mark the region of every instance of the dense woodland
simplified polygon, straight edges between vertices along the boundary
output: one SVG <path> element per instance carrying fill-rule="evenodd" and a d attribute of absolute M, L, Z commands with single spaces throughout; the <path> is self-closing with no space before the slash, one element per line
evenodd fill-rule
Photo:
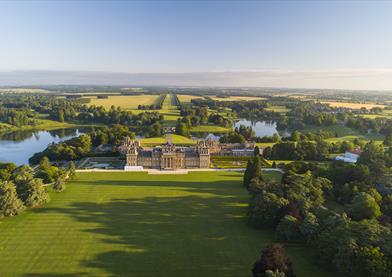
<path fill-rule="evenodd" d="M 392 262 L 392 233 L 391 229 L 392 217 L 392 194 L 378 183 L 387 172 L 387 164 L 383 147 L 370 141 L 366 146 L 357 164 L 346 164 L 342 162 L 336 161 L 326 165 L 316 163 L 296 162 L 292 163 L 287 166 L 281 182 L 276 182 L 264 177 L 261 168 L 261 159 L 257 155 L 248 163 L 244 178 L 244 185 L 251 197 L 248 210 L 248 224 L 255 228 L 274 228 L 278 239 L 284 242 L 300 242 L 309 245 L 314 251 L 315 262 L 326 268 L 333 268 L 344 276 L 391 276 Z M 326 204 L 334 202 L 338 203 L 342 211 L 338 211 Z"/>

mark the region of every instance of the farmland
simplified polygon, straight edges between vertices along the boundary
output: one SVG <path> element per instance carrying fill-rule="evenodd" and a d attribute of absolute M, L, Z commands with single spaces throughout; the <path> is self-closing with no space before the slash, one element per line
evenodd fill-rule
<path fill-rule="evenodd" d="M 375 107 L 385 108 L 384 107 L 386 106 L 382 105 L 373 103 L 363 103 L 347 102 L 329 101 L 319 101 L 324 104 L 328 104 L 332 107 L 338 107 L 354 109 L 360 109 L 362 108 L 371 109 Z"/>
<path fill-rule="evenodd" d="M 108 98 L 99 99 L 96 97 L 86 97 L 90 99 L 89 105 L 102 106 L 106 108 L 104 109 L 110 109 L 111 106 L 114 106 L 119 107 L 125 110 L 136 109 L 137 109 L 138 105 L 150 105 L 155 104 L 155 101 L 157 101 L 159 97 L 159 95 L 134 95 L 130 96 L 108 96 Z"/>
<path fill-rule="evenodd" d="M 245 222 L 246 208 L 249 196 L 241 184 L 242 174 L 231 172 L 196 172 L 186 175 L 148 175 L 144 173 L 79 173 L 76 179 L 68 184 L 67 190 L 60 194 L 52 194 L 52 200 L 46 207 L 28 211 L 19 216 L 3 220 L 0 229 L 1 233 L 0 244 L 2 251 L 0 259 L 0 276 L 7 276 L 122 276 L 249 276 L 250 271 L 262 248 L 275 241 L 273 232 L 268 230 L 258 230 L 248 227 Z M 297 244 L 287 244 L 287 250 L 297 275 L 302 277 L 319 276 L 333 276 L 311 264 L 310 250 Z"/>
<path fill-rule="evenodd" d="M 210 98 L 216 101 L 250 101 L 259 100 L 263 100 L 266 99 L 261 97 L 245 96 L 236 96 L 220 97 L 212 96 Z"/>
<path fill-rule="evenodd" d="M 181 103 L 188 103 L 192 101 L 190 100 L 197 99 L 204 99 L 204 97 L 203 96 L 191 95 L 182 94 L 178 94 L 177 96 Z"/>

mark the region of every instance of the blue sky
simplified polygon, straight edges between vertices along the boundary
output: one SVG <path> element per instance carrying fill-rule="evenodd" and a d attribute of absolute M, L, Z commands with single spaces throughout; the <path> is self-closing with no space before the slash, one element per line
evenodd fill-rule
<path fill-rule="evenodd" d="M 13 2 L 0 2 L 0 70 L 64 70 L 145 73 L 233 71 L 284 71 L 307 72 L 354 71 L 389 72 L 392 68 L 392 2 L 316 1 L 259 2 L 209 1 L 147 1 L 143 2 L 125 1 L 63 1 L 45 1 Z"/>

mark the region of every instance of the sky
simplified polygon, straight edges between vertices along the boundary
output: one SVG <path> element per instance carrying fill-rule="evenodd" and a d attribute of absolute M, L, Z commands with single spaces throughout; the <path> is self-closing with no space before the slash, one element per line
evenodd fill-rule
<path fill-rule="evenodd" d="M 57 75 L 63 75 L 64 79 L 55 82 L 71 82 L 73 77 L 66 72 L 88 73 L 91 78 L 88 82 L 99 82 L 101 73 L 94 77 L 94 72 L 106 73 L 128 73 L 130 77 L 140 73 L 152 77 L 143 79 L 144 84 L 166 84 L 195 85 L 201 80 L 203 85 L 273 86 L 284 87 L 364 89 L 392 89 L 392 1 L 238 1 L 49 1 L 0 1 L 0 84 L 13 83 L 6 77 L 23 70 L 25 77 L 29 71 L 57 71 Z M 14 77 L 13 82 L 32 82 L 32 78 Z M 170 76 L 170 80 L 162 81 L 164 76 Z"/>

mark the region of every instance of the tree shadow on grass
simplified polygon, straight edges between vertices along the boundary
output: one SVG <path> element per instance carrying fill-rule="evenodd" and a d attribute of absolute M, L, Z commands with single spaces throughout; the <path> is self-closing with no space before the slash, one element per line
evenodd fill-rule
<path fill-rule="evenodd" d="M 271 242 L 272 237 L 261 238 L 260 231 L 256 231 L 246 227 L 244 215 L 246 211 L 242 198 L 238 196 L 238 190 L 226 190 L 227 186 L 233 185 L 233 181 L 223 181 L 218 184 L 211 182 L 208 186 L 190 182 L 172 182 L 163 184 L 159 182 L 161 186 L 177 188 L 190 196 L 129 198 L 113 199 L 108 202 L 101 203 L 79 202 L 74 203 L 69 207 L 61 209 L 44 209 L 39 212 L 60 212 L 68 215 L 79 222 L 90 223 L 100 227 L 82 230 L 96 235 L 104 244 L 113 246 L 114 251 L 103 251 L 95 256 L 93 260 L 82 261 L 82 266 L 91 269 L 99 269 L 115 276 L 222 276 L 248 276 L 253 262 L 262 246 Z M 116 184 L 144 186 L 151 186 L 152 182 L 128 181 L 115 181 Z M 255 237 L 254 232 L 258 232 L 260 237 Z M 236 186 L 240 186 L 239 182 L 235 182 Z M 95 180 L 94 184 L 101 183 Z"/>

